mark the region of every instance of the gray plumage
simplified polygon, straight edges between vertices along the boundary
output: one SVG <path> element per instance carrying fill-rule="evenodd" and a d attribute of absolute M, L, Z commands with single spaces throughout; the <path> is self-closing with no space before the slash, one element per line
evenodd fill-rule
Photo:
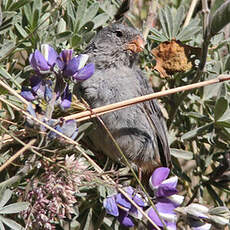
<path fill-rule="evenodd" d="M 94 108 L 152 93 L 152 89 L 140 70 L 137 65 L 137 53 L 127 49 L 127 45 L 141 35 L 137 30 L 120 24 L 112 24 L 99 32 L 91 42 L 84 53 L 89 54 L 89 61 L 94 62 L 96 66 L 96 70 L 93 76 L 84 82 L 79 83 L 77 91 L 79 96 L 88 102 L 92 109 Z M 160 109 L 156 101 L 152 100 L 113 112 L 102 115 L 101 118 L 128 159 L 144 170 L 151 170 L 155 167 L 161 165 L 166 166 L 170 166 L 170 155 L 165 122 Z M 95 125 L 89 136 L 96 148 L 111 158 L 117 161 L 121 161 L 122 157 L 102 126 L 98 120 L 94 119 Z"/>

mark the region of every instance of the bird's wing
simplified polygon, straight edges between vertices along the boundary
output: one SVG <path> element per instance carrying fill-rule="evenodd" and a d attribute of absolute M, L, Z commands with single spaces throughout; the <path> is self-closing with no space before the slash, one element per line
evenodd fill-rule
<path fill-rule="evenodd" d="M 167 135 L 167 129 L 164 117 L 158 104 L 156 100 L 152 100 L 144 103 L 145 112 L 148 118 L 149 118 L 150 124 L 155 130 L 157 137 L 159 148 L 160 160 L 163 166 L 168 167 L 170 167 L 171 163 L 171 159 L 169 145 Z M 137 69 L 138 80 L 142 86 L 141 88 L 142 92 L 141 93 L 142 95 L 146 95 L 154 92 L 153 91 L 153 90 L 145 77 L 140 69 Z"/>

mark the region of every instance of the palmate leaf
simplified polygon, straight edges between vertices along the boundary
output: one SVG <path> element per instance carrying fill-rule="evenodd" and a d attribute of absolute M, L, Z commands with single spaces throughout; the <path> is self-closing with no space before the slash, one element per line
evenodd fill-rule
<path fill-rule="evenodd" d="M 16 202 L 18 203 L 11 204 L 1 208 L 0 210 L 0 214 L 9 214 L 18 213 L 28 208 L 29 204 L 28 202 Z"/>
<path fill-rule="evenodd" d="M 1 208 L 8 202 L 12 195 L 12 191 L 10 189 L 6 189 L 1 195 L 0 200 L 0 208 Z"/>
<path fill-rule="evenodd" d="M 2 222 L 3 223 L 9 227 L 10 229 L 15 230 L 24 230 L 24 228 L 19 224 L 13 220 L 10 219 L 2 216 L 0 214 L 0 223 L 1 221 L 0 227 L 1 225 L 2 224 L 3 226 Z"/>
<path fill-rule="evenodd" d="M 172 13 L 169 7 L 164 8 L 166 9 L 161 9 L 159 14 L 159 18 L 162 29 L 162 31 L 158 31 L 154 28 L 150 29 L 151 33 L 149 36 L 149 38 L 158 42 L 170 41 L 170 40 L 174 39 L 179 40 L 183 42 L 188 41 L 192 39 L 194 35 L 201 31 L 201 27 L 199 26 L 200 20 L 198 19 L 192 19 L 188 25 L 184 28 L 182 26 L 183 21 L 185 16 L 184 7 L 183 6 L 179 7 L 175 14 L 172 14 Z"/>
<path fill-rule="evenodd" d="M 230 23 L 230 16 L 229 18 L 230 12 L 230 0 L 227 0 L 217 9 L 213 16 L 212 15 L 209 23 L 210 33 L 209 37 L 210 36 L 211 37 L 215 35 L 216 34 L 229 23 Z"/>

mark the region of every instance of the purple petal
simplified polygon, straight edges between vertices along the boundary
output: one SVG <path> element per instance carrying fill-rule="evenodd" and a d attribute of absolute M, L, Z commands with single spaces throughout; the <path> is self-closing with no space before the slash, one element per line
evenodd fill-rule
<path fill-rule="evenodd" d="M 34 109 L 32 104 L 30 102 L 27 107 L 27 110 L 30 114 L 31 115 L 35 118 L 36 118 L 36 113 Z"/>
<path fill-rule="evenodd" d="M 132 206 L 130 202 L 128 201 L 130 200 L 128 200 L 123 196 L 124 195 L 120 193 L 116 195 L 116 200 L 117 204 L 121 205 L 120 206 L 125 208 L 129 210 L 131 207 Z"/>
<path fill-rule="evenodd" d="M 24 90 L 19 94 L 28 101 L 32 101 L 35 100 L 36 97 L 34 95 L 31 91 L 32 90 Z"/>
<path fill-rule="evenodd" d="M 129 211 L 129 215 L 136 218 L 137 219 L 142 219 L 143 215 L 136 207 L 132 205 L 131 209 Z"/>
<path fill-rule="evenodd" d="M 146 205 L 146 204 L 143 200 L 141 196 L 139 194 L 135 194 L 134 198 L 133 196 L 133 200 L 138 206 L 143 207 L 147 206 Z"/>
<path fill-rule="evenodd" d="M 62 60 L 60 56 L 58 56 L 56 60 L 56 64 L 57 64 L 60 70 L 63 70 L 65 66 L 65 62 Z"/>
<path fill-rule="evenodd" d="M 65 124 L 62 125 L 62 129 L 63 133 L 64 134 L 69 137 L 73 137 L 72 136 L 75 132 L 77 129 L 77 122 L 74 120 L 69 120 L 63 123 Z"/>
<path fill-rule="evenodd" d="M 73 50 L 63 50 L 60 54 L 59 56 L 64 63 L 68 63 L 72 58 Z"/>
<path fill-rule="evenodd" d="M 107 213 L 114 216 L 118 216 L 119 214 L 118 208 L 116 202 L 115 203 L 115 198 L 116 197 L 112 196 L 107 198 L 103 201 L 103 205 L 106 210 Z"/>
<path fill-rule="evenodd" d="M 61 97 L 61 101 L 60 105 L 63 110 L 70 108 L 72 100 L 72 95 L 70 91 L 69 92 L 69 88 L 67 84 L 66 88 Z"/>
<path fill-rule="evenodd" d="M 64 76 L 73 76 L 77 71 L 79 63 L 77 59 L 78 58 L 73 57 L 75 58 L 71 59 L 67 64 L 66 62 L 66 65 L 63 71 Z"/>
<path fill-rule="evenodd" d="M 166 223 L 167 229 L 168 230 L 176 230 L 177 228 L 176 227 L 176 223 L 173 223 L 169 222 L 171 223 Z"/>
<path fill-rule="evenodd" d="M 157 197 L 166 197 L 176 194 L 178 192 L 176 188 L 172 187 L 169 185 L 161 184 L 157 189 L 157 190 L 155 194 Z"/>
<path fill-rule="evenodd" d="M 176 176 L 172 177 L 171 177 L 167 179 L 162 182 L 162 185 L 167 185 L 173 188 L 176 188 L 178 181 L 178 177 Z"/>
<path fill-rule="evenodd" d="M 150 208 L 148 212 L 148 216 L 151 218 L 154 223 L 160 227 L 163 227 L 163 225 L 161 221 L 156 213 L 153 209 L 154 208 Z M 152 226 L 151 224 L 152 229 L 156 229 Z"/>
<path fill-rule="evenodd" d="M 52 94 L 52 90 L 46 83 L 45 88 L 44 97 L 46 101 L 47 102 L 48 102 L 52 99 L 53 93 Z"/>
<path fill-rule="evenodd" d="M 74 79 L 77 80 L 81 81 L 86 80 L 91 77 L 94 73 L 95 71 L 95 67 L 94 63 L 90 63 L 88 64 L 73 75 Z"/>
<path fill-rule="evenodd" d="M 49 45 L 47 44 L 43 44 L 41 48 L 43 52 L 45 58 L 49 66 L 53 67 L 55 65 L 56 61 L 56 60 L 58 56 L 57 52 Z"/>
<path fill-rule="evenodd" d="M 166 198 L 158 198 L 157 201 L 156 207 L 159 212 L 162 213 L 174 213 L 174 210 L 177 206 L 177 204 L 176 204 L 170 200 Z"/>
<path fill-rule="evenodd" d="M 128 199 L 126 199 L 126 198 L 123 194 L 119 193 L 116 196 L 116 200 L 117 204 L 118 204 L 122 207 L 127 208 L 125 209 L 130 209 L 132 205 Z M 129 187 L 124 188 L 124 191 L 128 194 L 131 199 L 132 199 L 132 195 L 134 191 L 132 187 L 131 186 L 127 186 Z"/>
<path fill-rule="evenodd" d="M 29 59 L 31 66 L 35 69 L 33 70 L 40 71 L 46 71 L 50 69 L 50 68 L 47 62 L 42 54 L 39 50 L 35 50 L 35 52 L 34 53 L 30 55 Z"/>
<path fill-rule="evenodd" d="M 128 217 L 128 212 L 127 212 L 123 210 L 119 209 L 119 214 L 118 219 L 120 223 L 126 227 L 132 227 L 134 226 L 134 222 L 133 222 L 131 217 L 129 215 Z"/>
<path fill-rule="evenodd" d="M 159 168 L 158 168 L 155 170 L 150 178 L 150 181 L 149 182 L 151 187 L 155 187 L 161 184 L 168 176 L 170 172 L 170 169 L 165 167 L 161 167 Z"/>
<path fill-rule="evenodd" d="M 134 189 L 130 186 L 126 187 L 125 186 L 124 191 L 129 195 L 130 195 L 131 198 L 134 192 Z"/>
<path fill-rule="evenodd" d="M 31 86 L 34 92 L 36 93 L 39 88 L 40 88 L 42 81 L 42 77 L 37 75 L 33 75 L 30 79 Z"/>

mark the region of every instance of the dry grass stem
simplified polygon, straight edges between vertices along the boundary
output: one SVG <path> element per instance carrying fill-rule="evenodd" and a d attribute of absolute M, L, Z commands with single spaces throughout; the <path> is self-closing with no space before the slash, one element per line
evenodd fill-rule
<path fill-rule="evenodd" d="M 17 158 L 22 154 L 28 149 L 35 143 L 36 139 L 32 139 L 30 142 L 23 147 L 9 159 L 0 167 L 0 172 L 2 171 Z"/>
<path fill-rule="evenodd" d="M 121 109 L 132 105 L 150 100 L 161 97 L 169 95 L 176 93 L 194 89 L 221 82 L 225 81 L 230 80 L 230 75 L 221 75 L 217 77 L 217 78 L 205 81 L 192 84 L 171 89 L 142 96 L 134 98 L 108 105 L 93 109 L 90 111 L 86 111 L 71 115 L 64 117 L 64 120 L 68 120 L 75 119 L 79 121 L 87 120 L 96 116 Z"/>

